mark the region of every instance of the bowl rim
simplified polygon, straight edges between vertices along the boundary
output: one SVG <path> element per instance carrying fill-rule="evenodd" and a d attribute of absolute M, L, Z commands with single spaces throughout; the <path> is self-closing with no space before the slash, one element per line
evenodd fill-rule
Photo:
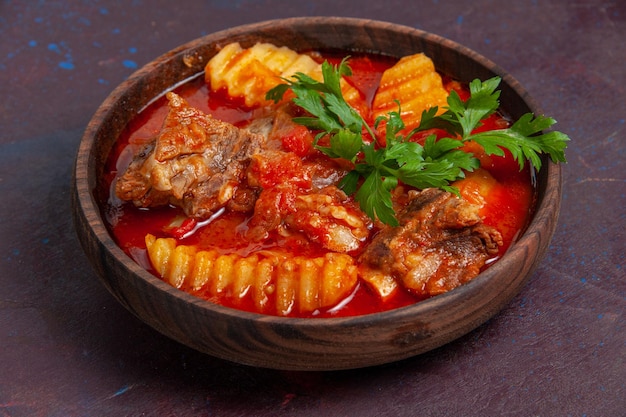
<path fill-rule="evenodd" d="M 100 119 L 107 115 L 130 87 L 156 68 L 167 64 L 176 57 L 201 44 L 223 39 L 234 33 L 252 32 L 278 24 L 297 29 L 305 25 L 318 25 L 322 20 L 327 25 L 340 24 L 387 28 L 401 31 L 409 35 L 428 39 L 445 47 L 452 48 L 487 67 L 498 76 L 515 91 L 535 114 L 542 113 L 536 102 L 511 74 L 472 49 L 439 35 L 405 25 L 377 20 L 345 17 L 309 16 L 267 20 L 223 29 L 187 42 L 165 53 L 138 69 L 112 91 L 96 110 L 81 139 L 76 156 L 72 182 L 72 186 L 75 190 L 75 204 L 77 209 L 94 214 L 89 219 L 93 229 L 89 231 L 120 265 L 158 291 L 192 305 L 196 308 L 243 320 L 261 321 L 271 324 L 305 327 L 363 325 L 372 326 L 379 322 L 390 322 L 411 319 L 416 320 L 428 310 L 445 308 L 461 300 L 469 293 L 473 293 L 507 270 L 512 263 L 514 254 L 531 242 L 542 232 L 550 213 L 558 212 L 562 183 L 561 166 L 543 158 L 542 170 L 546 170 L 544 189 L 553 191 L 551 196 L 545 195 L 536 202 L 533 215 L 522 234 L 500 259 L 469 282 L 447 292 L 407 306 L 385 311 L 355 316 L 314 318 L 283 317 L 240 310 L 211 302 L 175 288 L 147 271 L 126 254 L 111 236 L 94 195 L 96 176 L 90 161 L 96 138 Z M 524 281 L 519 287 L 524 285 L 541 259 L 534 260 Z M 545 239 L 550 240 L 553 230 Z"/>

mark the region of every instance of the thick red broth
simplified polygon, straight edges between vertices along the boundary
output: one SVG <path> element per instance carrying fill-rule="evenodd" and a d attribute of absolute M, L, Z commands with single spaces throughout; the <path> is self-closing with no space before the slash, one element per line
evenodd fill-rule
<path fill-rule="evenodd" d="M 502 235 L 504 243 L 498 254 L 487 265 L 501 257 L 524 227 L 532 211 L 534 191 L 529 168 L 519 171 L 518 164 L 508 154 L 503 157 L 481 155 L 470 143 L 467 150 L 475 153 L 481 159 L 481 166 L 488 174 L 488 180 L 468 174 L 468 180 L 459 183 L 460 192 L 471 197 L 473 188 L 486 184 L 490 187 L 480 214 L 485 224 L 496 227 Z M 158 236 L 166 236 L 176 227 L 184 227 L 182 210 L 174 207 L 139 209 L 128 203 L 121 202 L 112 191 L 101 197 L 101 207 L 113 237 L 123 250 L 143 267 L 152 272 L 146 251 L 145 237 L 148 233 Z M 288 248 L 292 253 L 314 256 L 324 252 L 323 248 L 305 240 L 296 234 L 285 237 L 276 237 L 260 244 L 247 242 L 239 232 L 246 224 L 246 214 L 227 212 L 206 225 L 195 225 L 195 230 L 180 240 L 179 244 L 196 245 L 199 249 L 216 248 L 225 253 L 237 253 L 243 256 L 257 250 L 275 247 Z M 167 101 L 161 97 L 133 119 L 118 139 L 108 159 L 102 184 L 104 190 L 111 190 L 117 174 L 123 172 L 135 153 L 152 140 L 160 129 L 167 112 Z M 217 118 L 242 127 L 255 117 L 256 110 L 247 108 L 239 101 L 220 93 L 209 93 L 204 77 L 199 76 L 176 88 L 175 92 L 188 101 L 190 105 Z M 340 308 L 334 308 L 329 311 L 318 311 L 306 317 L 331 317 L 359 315 L 393 309 L 421 301 L 415 296 L 402 290 L 384 303 L 364 285 L 360 284 Z M 383 71 L 395 62 L 389 58 L 364 55 L 351 57 L 350 63 L 353 73 L 350 82 L 359 89 L 370 103 Z M 243 301 L 234 306 L 228 299 L 217 299 L 207 294 L 194 294 L 228 306 L 255 312 L 252 302 Z M 503 127 L 507 122 L 501 115 L 494 115 L 485 122 L 481 129 L 491 129 Z M 444 79 L 448 87 L 457 90 L 462 97 L 469 95 L 465 87 L 451 80 Z M 339 62 L 339 58 L 331 57 L 331 61 Z"/>

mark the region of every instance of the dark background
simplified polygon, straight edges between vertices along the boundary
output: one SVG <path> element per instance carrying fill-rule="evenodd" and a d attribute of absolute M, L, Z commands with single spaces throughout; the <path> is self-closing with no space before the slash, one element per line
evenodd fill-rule
<path fill-rule="evenodd" d="M 625 244 L 626 190 L 625 156 L 626 2 L 619 0 L 541 0 L 499 1 L 479 0 L 380 1 L 230 0 L 205 1 L 0 1 L 0 416 L 320 416 L 626 416 Z M 522 292 L 496 317 L 466 336 L 432 352 L 397 363 L 359 370 L 317 373 L 285 372 L 243 367 L 200 354 L 160 335 L 118 305 L 96 278 L 77 241 L 70 214 L 70 180 L 74 156 L 83 131 L 93 113 L 113 88 L 144 64 L 180 44 L 228 27 L 274 18 L 306 15 L 348 16 L 390 21 L 433 32 L 472 48 L 512 73 L 548 114 L 558 120 L 557 128 L 571 136 L 564 173 L 564 191 L 560 222 L 547 256 Z"/>

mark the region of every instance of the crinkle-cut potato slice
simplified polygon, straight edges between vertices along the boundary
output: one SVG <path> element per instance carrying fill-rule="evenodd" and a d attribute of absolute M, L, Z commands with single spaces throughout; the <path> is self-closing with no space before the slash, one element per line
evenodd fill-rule
<path fill-rule="evenodd" d="M 177 288 L 181 288 L 182 284 L 190 274 L 192 265 L 192 259 L 195 255 L 195 248 L 178 248 L 174 239 L 156 239 L 150 235 L 146 237 L 146 243 L 148 248 L 149 256 L 155 266 L 157 273 L 171 285 Z"/>
<path fill-rule="evenodd" d="M 331 308 L 349 296 L 357 285 L 357 267 L 353 258 L 349 255 L 331 252 L 319 257 L 293 256 L 285 253 L 263 252 L 245 257 L 235 254 L 220 254 L 212 250 L 198 250 L 194 245 L 177 245 L 174 238 L 157 238 L 149 233 L 145 238 L 149 258 L 156 273 L 173 286 L 183 289 L 188 289 L 191 293 L 225 297 L 235 304 L 240 304 L 246 299 L 251 300 L 258 311 L 287 317 L 293 313 L 311 313 L 322 308 Z"/>
<path fill-rule="evenodd" d="M 389 112 L 398 110 L 398 100 L 401 105 L 401 115 L 408 130 L 418 126 L 421 119 L 422 112 L 435 106 L 439 108 L 438 114 L 443 113 L 443 107 L 447 105 L 448 91 L 444 88 L 441 76 L 437 73 L 431 59 L 422 53 L 402 57 L 396 64 L 385 71 L 382 76 L 379 87 L 374 97 L 372 107 L 372 114 L 374 119 L 380 116 L 386 116 Z"/>
<path fill-rule="evenodd" d="M 271 103 L 264 99 L 268 90 L 283 82 L 282 78 L 289 78 L 299 72 L 307 75 L 319 81 L 323 79 L 321 65 L 308 55 L 299 53 L 287 47 L 279 47 L 269 43 L 258 43 L 249 48 L 242 48 L 239 43 L 235 42 L 223 47 L 207 64 L 205 68 L 205 79 L 213 92 L 223 88 L 233 97 L 242 97 L 247 106 L 252 107 Z M 361 93 L 348 83 L 342 80 L 342 91 L 347 102 L 358 110 L 363 107 Z"/>
<path fill-rule="evenodd" d="M 268 90 L 282 82 L 281 77 L 289 77 L 297 72 L 301 72 L 313 77 L 317 73 L 321 74 L 321 66 L 308 55 L 299 54 L 287 47 L 280 47 L 267 43 L 258 43 L 249 48 L 242 48 L 238 42 L 227 44 L 207 64 L 205 70 L 205 77 L 213 92 L 224 87 L 230 96 L 237 97 L 243 97 L 246 105 L 250 107 L 266 103 L 265 96 Z"/>

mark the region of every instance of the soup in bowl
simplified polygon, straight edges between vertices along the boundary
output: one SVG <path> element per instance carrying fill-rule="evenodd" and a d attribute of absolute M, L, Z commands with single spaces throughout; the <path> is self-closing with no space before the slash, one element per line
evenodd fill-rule
<path fill-rule="evenodd" d="M 539 151 L 534 158 L 514 147 L 492 146 L 492 138 L 528 129 L 527 115 L 541 113 L 517 81 L 493 63 L 462 46 L 432 34 L 388 23 L 346 18 L 292 18 L 239 27 L 212 34 L 175 49 L 137 71 L 105 100 L 88 126 L 77 154 L 72 195 L 75 221 L 81 243 L 105 286 L 125 307 L 158 331 L 195 349 L 238 363 L 281 369 L 320 370 L 355 368 L 390 362 L 422 353 L 460 337 L 491 318 L 519 292 L 544 254 L 556 225 L 561 194 L 559 155 Z M 468 117 L 483 103 L 498 103 L 471 124 Z M 543 133 L 530 130 L 529 141 Z"/>

